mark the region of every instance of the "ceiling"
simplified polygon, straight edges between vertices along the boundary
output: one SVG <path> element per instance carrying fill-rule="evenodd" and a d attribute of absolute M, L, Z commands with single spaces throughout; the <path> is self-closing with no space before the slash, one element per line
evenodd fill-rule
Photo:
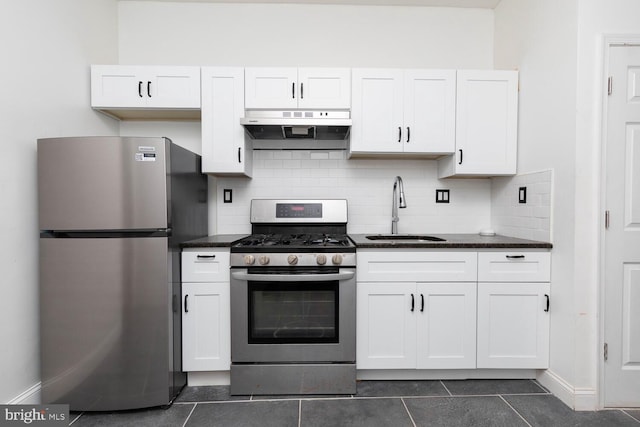
<path fill-rule="evenodd" d="M 494 9 L 500 2 L 500 0 L 142 0 L 145 1 L 159 1 L 182 2 L 222 3 L 277 3 L 300 4 L 362 5 L 393 6 L 414 6 L 437 7 L 450 7 L 481 8 Z M 133 1 L 131 0 L 118 0 L 121 1 Z"/>

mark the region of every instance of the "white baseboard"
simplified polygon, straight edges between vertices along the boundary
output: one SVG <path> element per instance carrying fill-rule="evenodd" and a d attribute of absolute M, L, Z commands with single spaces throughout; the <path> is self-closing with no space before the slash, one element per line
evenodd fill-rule
<path fill-rule="evenodd" d="M 537 380 L 553 394 L 557 397 L 564 403 L 572 409 L 578 411 L 593 411 L 599 409 L 599 404 L 596 390 L 592 388 L 575 388 L 561 377 L 550 370 L 545 370 L 538 373 Z"/>
<path fill-rule="evenodd" d="M 13 405 L 13 404 L 17 405 L 41 404 L 41 383 L 39 382 L 34 385 L 13 399 L 6 403 Z"/>

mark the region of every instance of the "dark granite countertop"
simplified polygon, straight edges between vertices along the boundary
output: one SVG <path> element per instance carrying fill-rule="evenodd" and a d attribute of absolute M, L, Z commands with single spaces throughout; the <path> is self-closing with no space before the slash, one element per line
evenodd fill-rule
<path fill-rule="evenodd" d="M 204 248 L 225 247 L 229 247 L 235 242 L 247 236 L 247 234 L 218 234 L 184 242 L 179 246 L 183 249 L 188 248 Z"/>
<path fill-rule="evenodd" d="M 524 249 L 552 249 L 552 244 L 547 242 L 528 240 L 498 235 L 492 236 L 481 236 L 478 234 L 441 234 L 411 233 L 414 234 L 427 235 L 444 239 L 446 241 L 419 241 L 411 240 L 407 241 L 399 240 L 370 240 L 365 237 L 376 233 L 369 234 L 349 234 L 349 235 L 358 248 L 426 248 L 430 249 L 434 248 L 459 249 L 515 249 L 519 248 Z"/>

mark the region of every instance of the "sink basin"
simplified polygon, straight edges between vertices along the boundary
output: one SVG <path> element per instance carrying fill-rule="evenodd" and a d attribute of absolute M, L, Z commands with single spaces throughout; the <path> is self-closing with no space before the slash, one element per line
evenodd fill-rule
<path fill-rule="evenodd" d="M 365 237 L 369 240 L 377 240 L 410 241 L 427 241 L 442 242 L 447 240 L 438 237 L 426 235 L 422 235 L 392 234 L 379 234 L 377 235 L 369 235 Z"/>

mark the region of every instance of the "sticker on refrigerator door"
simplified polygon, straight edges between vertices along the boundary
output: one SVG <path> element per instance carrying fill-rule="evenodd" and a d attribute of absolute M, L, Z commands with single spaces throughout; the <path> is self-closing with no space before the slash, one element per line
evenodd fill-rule
<path fill-rule="evenodd" d="M 154 152 L 156 151 L 156 147 L 152 146 L 138 146 L 138 151 L 141 152 Z"/>
<path fill-rule="evenodd" d="M 157 161 L 156 160 L 156 154 L 154 153 L 145 153 L 137 152 L 139 153 L 135 153 L 135 160 L 141 162 Z"/>

